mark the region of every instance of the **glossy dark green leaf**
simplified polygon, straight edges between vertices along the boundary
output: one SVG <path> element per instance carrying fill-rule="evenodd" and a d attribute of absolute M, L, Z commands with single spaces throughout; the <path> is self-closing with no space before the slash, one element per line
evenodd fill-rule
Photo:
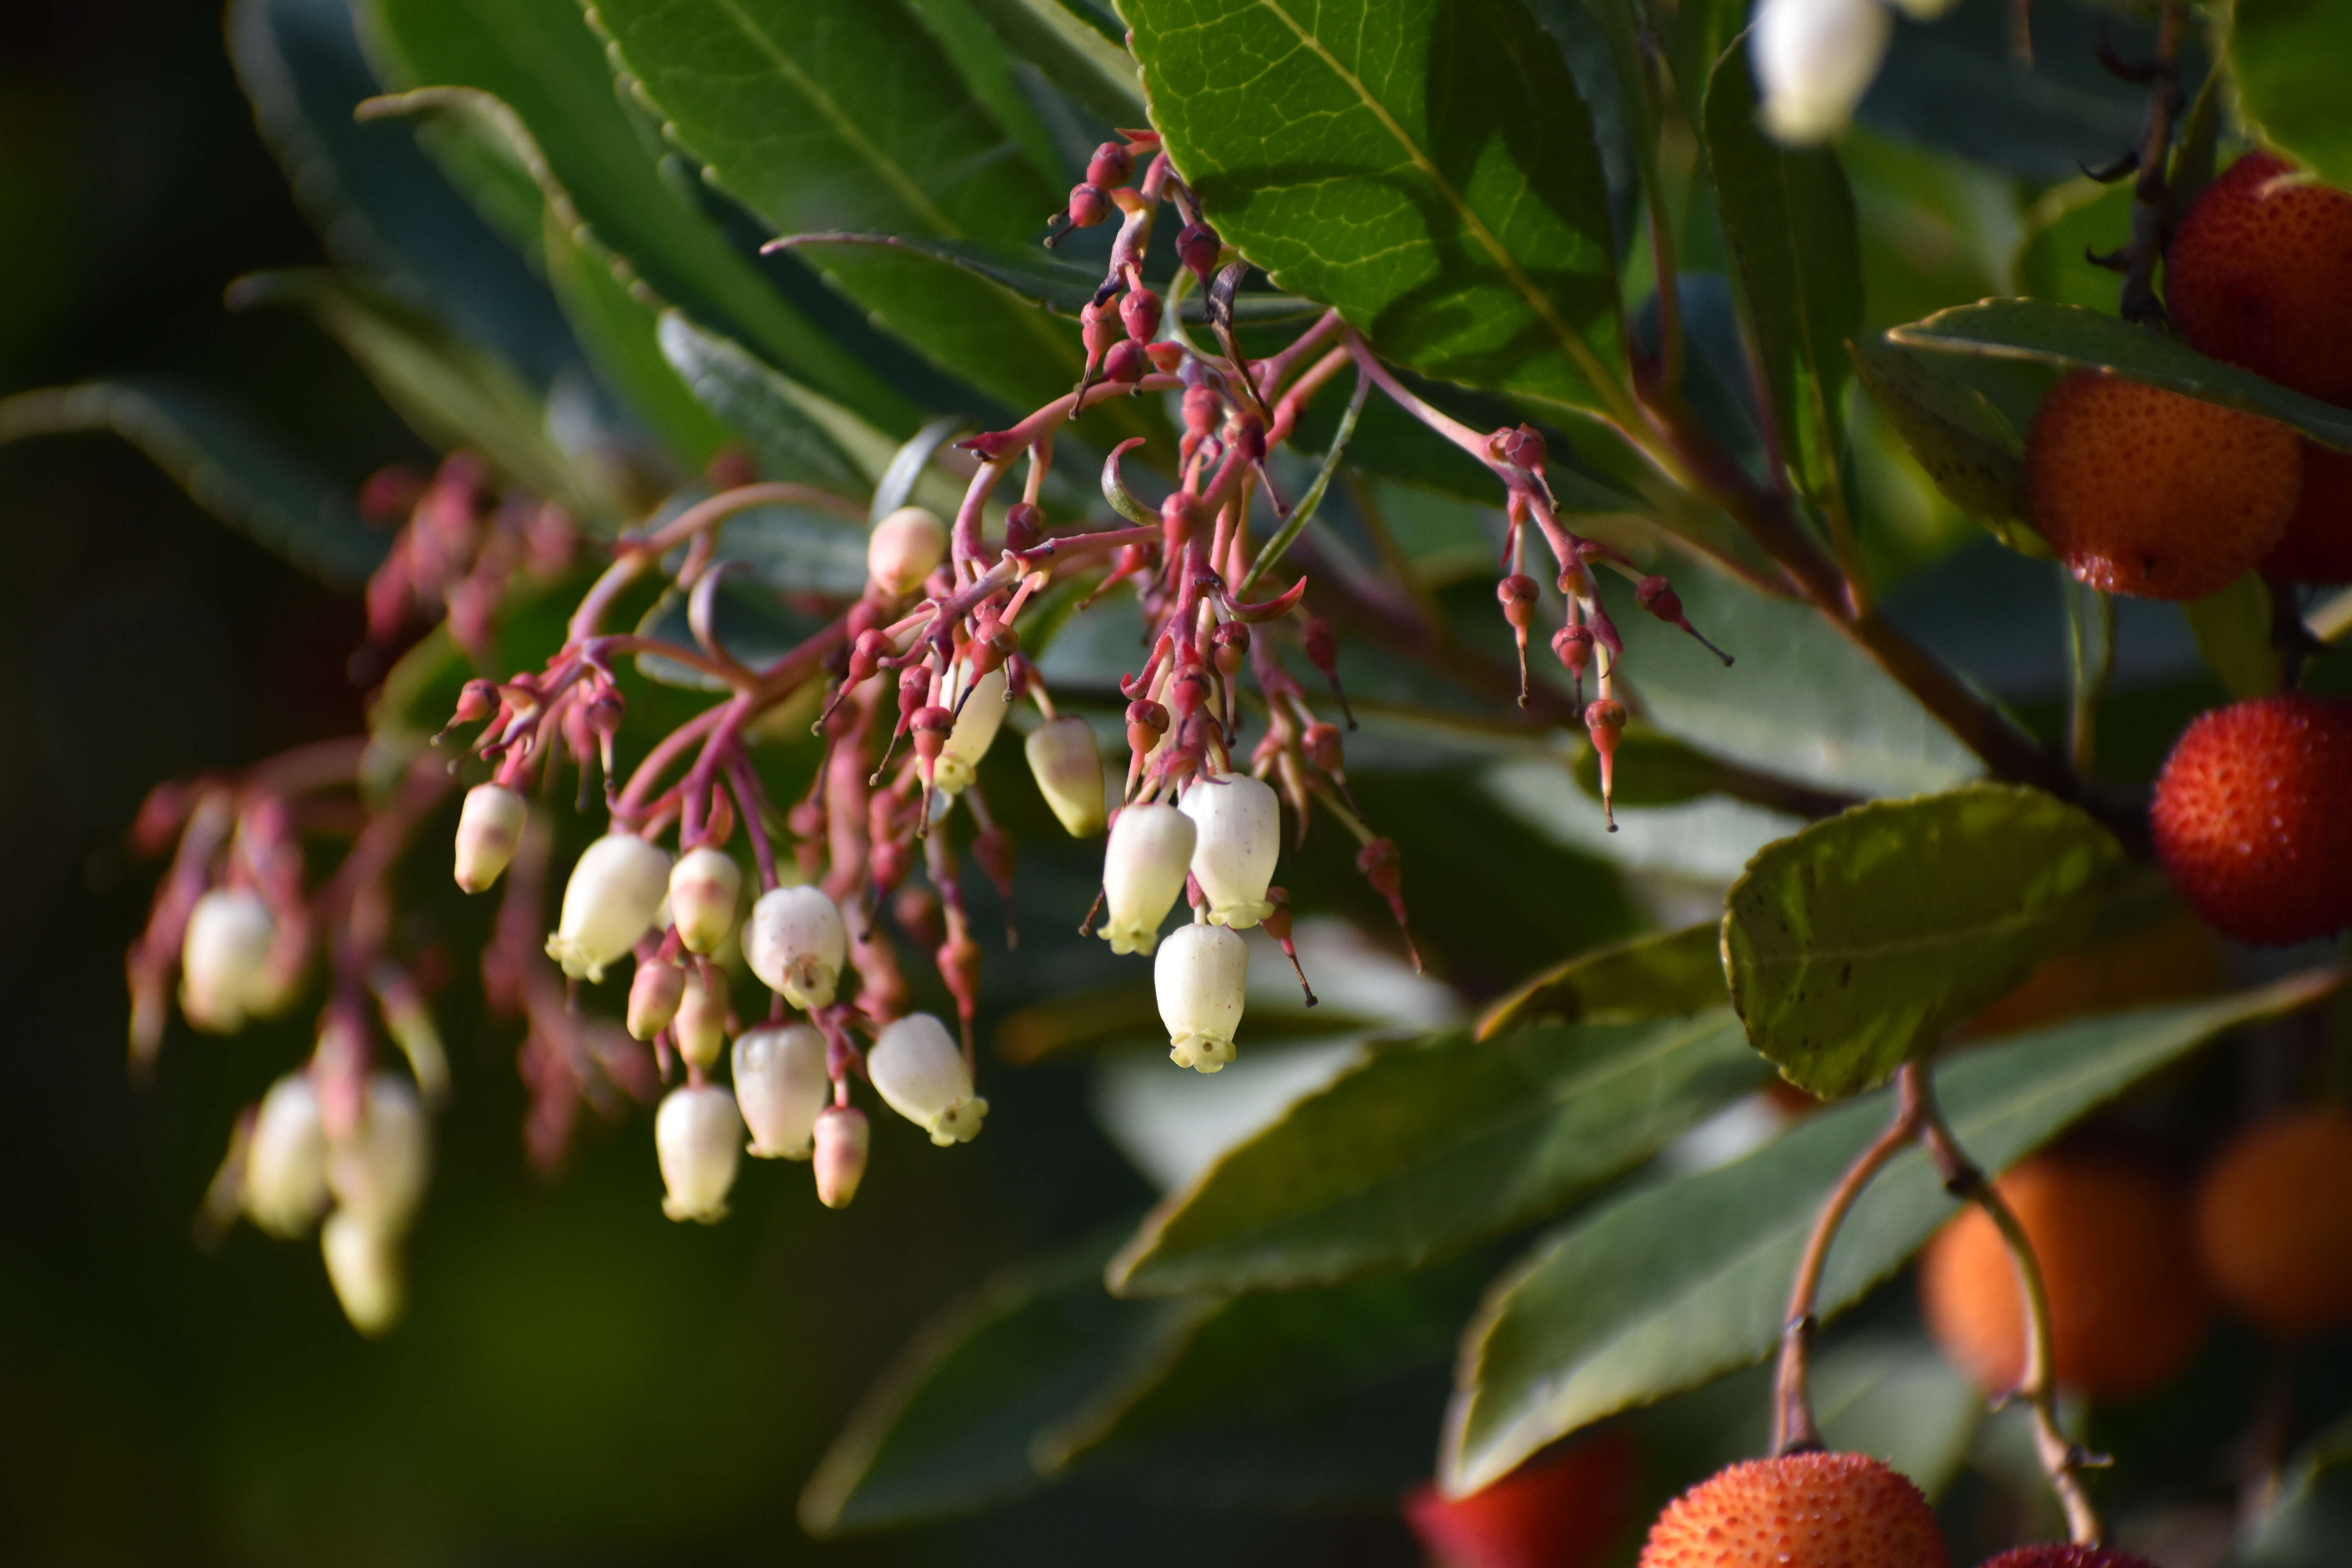
<path fill-rule="evenodd" d="M 1293 0 L 1125 0 L 1155 124 L 1219 232 L 1285 289 L 1336 306 L 1388 355 L 1434 376 L 1579 407 L 1621 406 L 1622 342 L 1607 191 L 1590 120 L 1559 53 L 1521 5 L 1502 0 L 1380 0 L 1341 8 Z"/>
<path fill-rule="evenodd" d="M 1076 7 L 1059 0 L 972 0 L 978 9 L 991 20 L 1008 48 L 1030 63 L 1078 106 L 1108 126 L 1139 128 L 1148 121 L 1136 64 L 1118 40 L 1078 14 Z"/>
<path fill-rule="evenodd" d="M 1492 1039 L 1510 1030 L 1544 1023 L 1625 1021 L 1691 1014 L 1725 1004 L 1729 999 L 1720 955 L 1720 921 L 1713 920 L 1677 931 L 1648 934 L 1580 954 L 1538 974 L 1490 1006 L 1475 1026 L 1479 1039 Z"/>
<path fill-rule="evenodd" d="M 516 484 L 562 504 L 582 519 L 612 521 L 621 516 L 622 505 L 593 469 L 572 459 L 547 434 L 541 401 L 501 359 L 459 337 L 421 310 L 352 279 L 316 270 L 255 273 L 238 280 L 228 296 L 233 308 L 280 303 L 305 310 L 352 355 L 392 405 L 428 441 L 442 447 L 468 447 Z"/>
<path fill-rule="evenodd" d="M 2080 940 L 2126 877 L 2122 847 L 2082 810 L 2025 787 L 1982 784 L 1936 795 L 1872 803 L 1814 825 L 1762 850 L 1727 895 L 1722 947 L 1733 1000 L 1752 1043 L 1794 1082 L 1822 1097 L 1840 1098 L 1877 1085 L 1903 1063 L 1939 1046 L 1946 1029 L 2012 989 L 2045 958 Z"/>
<path fill-rule="evenodd" d="M 1766 135 L 1758 119 L 1758 103 L 1748 50 L 1743 46 L 1727 51 L 1713 70 L 1704 108 L 1706 141 L 1725 236 L 1737 267 L 1744 309 L 1784 459 L 1810 495 L 1835 489 L 1844 452 L 1843 395 L 1851 374 L 1846 343 L 1859 332 L 1863 317 L 1863 279 L 1853 196 L 1836 153 L 1830 147 L 1788 149 Z"/>
<path fill-rule="evenodd" d="M 504 355 L 531 384 L 543 387 L 579 356 L 556 302 L 506 236 L 492 228 L 455 189 L 405 126 L 357 122 L 353 109 L 381 90 L 362 52 L 347 0 L 237 0 L 228 8 L 229 51 L 259 128 L 288 174 L 291 189 L 338 261 L 432 309 L 469 338 Z"/>
<path fill-rule="evenodd" d="M 663 354 L 657 336 L 657 304 L 633 294 L 629 286 L 551 214 L 541 247 L 550 280 L 577 336 L 604 382 L 688 471 L 698 471 L 734 434 L 691 393 Z"/>
<path fill-rule="evenodd" d="M 1112 1287 L 1127 1294 L 1298 1289 L 1422 1262 L 1529 1221 L 1635 1163 L 1759 1080 L 1763 1072 L 1728 1012 L 1719 1008 L 1688 1016 L 1647 1022 L 1570 1024 L 1482 1041 L 1464 1033 L 1375 1049 L 1365 1062 L 1304 1100 L 1158 1207 L 1111 1266 Z"/>
<path fill-rule="evenodd" d="M 1075 320 L 1103 285 L 1100 273 L 1058 259 L 1041 249 L 1034 253 L 1003 251 L 979 242 L 914 236 L 833 232 L 794 235 L 776 242 L 776 247 L 820 258 L 834 254 L 838 247 L 862 246 L 927 258 L 989 279 L 1027 301 Z M 1296 296 L 1261 292 L 1241 293 L 1234 302 L 1233 318 L 1238 324 L 1279 321 L 1303 322 L 1321 313 L 1322 307 Z M 1206 321 L 1205 300 L 1196 291 L 1183 300 L 1180 315 L 1190 325 Z"/>
<path fill-rule="evenodd" d="M 915 409 L 872 368 L 780 294 L 697 205 L 658 172 L 662 151 L 619 100 L 606 55 L 575 0 L 362 0 L 361 15 L 382 76 L 398 87 L 456 86 L 477 88 L 512 107 L 601 245 L 625 259 L 656 294 L 748 343 L 808 384 L 888 432 L 904 432 L 919 422 Z"/>
<path fill-rule="evenodd" d="M 2271 591 L 2259 574 L 2248 573 L 2223 589 L 2182 606 L 2204 661 L 2236 698 L 2269 695 L 2280 688 L 2280 666 L 2273 642 Z"/>
<path fill-rule="evenodd" d="M 2352 53 L 2352 14 L 2327 0 L 2240 0 L 2231 7 L 2227 55 L 2235 80 L 2241 111 L 2269 141 L 2322 179 L 2339 185 L 2352 184 L 2352 125 L 2345 115 L 2342 68 Z"/>
<path fill-rule="evenodd" d="M 799 1503 L 802 1524 L 817 1536 L 904 1523 L 1009 1500 L 1043 1484 L 1032 1447 L 1040 1435 L 1108 1399 L 1118 1400 L 1156 1382 L 1212 1306 L 1191 1300 L 1122 1302 L 1104 1293 L 1099 1272 L 1109 1245 L 1087 1243 L 1001 1277 L 930 1323 L 864 1401 L 807 1484 Z"/>
<path fill-rule="evenodd" d="M 853 419 L 769 367 L 732 341 L 701 328 L 673 310 L 660 319 L 657 340 L 661 352 L 689 391 L 731 429 L 749 442 L 765 467 L 848 497 L 863 496 L 888 458 L 879 444 L 863 444 L 855 456 L 842 448 L 842 437 L 858 439 Z"/>
<path fill-rule="evenodd" d="M 351 488 L 322 473 L 210 391 L 161 378 L 127 378 L 19 393 L 0 399 L 0 444 L 41 436 L 111 432 L 140 448 L 204 507 L 296 565 L 337 587 L 356 587 L 373 571 L 388 549 L 389 536 L 362 521 L 351 500 Z"/>
<path fill-rule="evenodd" d="M 1979 391 L 1958 380 L 1937 375 L 1931 363 L 1874 337 L 1853 343 L 1854 363 L 1862 384 L 1915 459 L 1947 499 L 2014 548 L 2029 548 L 2038 543 L 2028 521 L 2021 440 L 1999 410 Z M 2032 551 L 2046 555 L 2046 546 Z"/>
<path fill-rule="evenodd" d="M 1495 1287 L 1466 1340 L 1442 1466 L 1449 1488 L 1472 1490 L 1503 1475 L 1541 1447 L 1605 1415 L 1696 1384 L 1770 1353 L 1782 1331 L 1790 1277 L 1825 1192 L 1891 1114 L 1888 1095 L 1819 1113 L 1738 1163 L 1637 1191 L 1570 1221 Z M 2306 974 L 2217 1000 L 2129 1012 L 2028 1033 L 1960 1057 L 1936 1072 L 1939 1100 L 1962 1146 L 1990 1171 L 2002 1170 L 2129 1086 L 2230 1027 L 2302 1006 L 2335 984 L 2333 974 Z M 1862 1196 L 1830 1256 L 1820 1300 L 1824 1316 L 1844 1310 L 1899 1267 L 1956 1209 L 1931 1165 L 1916 1147 L 1895 1156 Z"/>
<path fill-rule="evenodd" d="M 1900 345 L 1924 351 L 2021 360 L 2065 369 L 2104 370 L 2158 387 L 2287 424 L 2325 445 L 2352 450 L 2352 414 L 2202 355 L 2160 332 L 2074 306 L 2025 299 L 2002 299 L 1959 306 L 1891 331 L 1887 336 Z"/>
<path fill-rule="evenodd" d="M 976 0 L 907 0 L 916 15 L 936 38 L 951 64 L 958 69 L 969 92 L 1017 146 L 1024 174 L 1033 175 L 1050 190 L 1059 186 L 1064 177 L 1064 159 L 1046 123 L 1015 76 L 1015 58 L 1006 51 L 993 25 Z"/>

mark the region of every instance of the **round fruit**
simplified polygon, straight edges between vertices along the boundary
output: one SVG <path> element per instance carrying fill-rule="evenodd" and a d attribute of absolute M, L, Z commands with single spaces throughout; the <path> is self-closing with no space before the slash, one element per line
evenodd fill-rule
<path fill-rule="evenodd" d="M 2285 426 L 2117 377 L 2076 371 L 2053 387 L 2036 416 L 2026 448 L 2027 499 L 2033 523 L 2078 579 L 2105 592 L 2165 599 L 2192 599 L 2210 594 L 2259 565 L 2283 538 L 2301 487 L 2301 442 Z"/>
<path fill-rule="evenodd" d="M 1526 1468 L 1471 1496 L 1448 1500 L 1429 1484 L 1416 1489 L 1402 1503 L 1405 1518 L 1430 1553 L 1444 1568 L 1587 1568 L 1603 1558 L 1630 1525 L 1639 1457 L 1629 1436 L 1612 1432 Z"/>
<path fill-rule="evenodd" d="M 1907 1478 L 1874 1458 L 1853 1453 L 1809 1452 L 1753 1460 L 1732 1466 L 1695 1487 L 1669 1505 L 1652 1527 L 1639 1562 L 1643 1568 L 1948 1568 L 1948 1550 L 1926 1499 Z"/>
<path fill-rule="evenodd" d="M 2013 1548 L 1986 1562 L 1980 1568 L 2155 1568 L 2145 1559 L 2109 1546 L 2064 1543 L 2045 1543 Z"/>
<path fill-rule="evenodd" d="M 2195 1203 L 2195 1235 L 2201 1261 L 2216 1292 L 2229 1308 L 2258 1326 L 2287 1337 L 2315 1333 L 2352 1320 L 2352 1112 L 2327 1106 L 2301 1109 L 2270 1118 L 2241 1133 L 2225 1148 L 2206 1174 Z"/>
<path fill-rule="evenodd" d="M 2262 565 L 2265 574 L 2275 580 L 2291 583 L 2352 584 L 2352 455 L 2305 441 L 2303 479 L 2297 505 L 2280 542 Z"/>
<path fill-rule="evenodd" d="M 2060 1384 L 2095 1398 L 2127 1398 L 2152 1391 L 2182 1369 L 2203 1341 L 2210 1317 L 2209 1301 L 2194 1259 L 2184 1204 L 2169 1186 L 2135 1166 L 2107 1158 L 2045 1154 L 2019 1164 L 1996 1184 L 2032 1240 L 2050 1299 L 2054 1365 Z M 1971 1205 L 1934 1237 L 1922 1258 L 1918 1285 L 1927 1326 L 1948 1357 L 1990 1394 L 2014 1390 L 2024 1372 L 2025 1313 L 2015 1270 L 1999 1229 L 1981 1209 Z"/>
<path fill-rule="evenodd" d="M 2240 701 L 2199 716 L 2178 741 L 2157 782 L 2150 819 L 2157 858 L 2179 893 L 2205 920 L 2226 934 L 2252 943 L 2284 944 L 2321 937 L 2352 924 L 2352 701 L 2285 694 Z"/>
<path fill-rule="evenodd" d="M 2166 294 L 2170 315 L 2190 345 L 2210 355 L 2247 368 L 2291 388 L 2334 403 L 2352 399 L 2352 299 L 2343 282 L 2352 272 L 2352 194 L 2314 182 L 2272 153 L 2256 153 L 2242 158 L 2192 203 L 2166 254 Z"/>

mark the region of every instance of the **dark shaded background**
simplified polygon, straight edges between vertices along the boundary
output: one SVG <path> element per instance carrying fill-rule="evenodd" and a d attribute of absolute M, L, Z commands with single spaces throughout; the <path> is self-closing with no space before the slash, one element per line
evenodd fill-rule
<path fill-rule="evenodd" d="M 460 1098 L 440 1124 L 435 1184 L 412 1250 L 413 1314 L 389 1342 L 363 1342 L 341 1321 L 314 1251 L 239 1229 L 215 1257 L 191 1245 L 188 1223 L 236 1108 L 308 1048 L 299 1016 L 221 1040 L 173 1028 L 156 1082 L 142 1091 L 126 1080 L 121 952 L 143 920 L 155 868 L 125 858 L 121 830 L 152 784 L 362 726 L 362 696 L 343 674 L 360 612 L 205 515 L 126 444 L 84 436 L 0 448 L 0 1016 L 7 1020 L 0 1099 L 0 1560 L 12 1563 L 990 1562 L 1405 1562 L 1412 1548 L 1387 1516 L 1305 1521 L 1160 1511 L 1123 1499 L 1068 1491 L 982 1521 L 866 1543 L 814 1546 L 792 1521 L 799 1484 L 854 1399 L 925 1314 L 1020 1251 L 1138 1207 L 1150 1194 L 1087 1125 L 1074 1073 L 1026 1074 L 973 1150 L 934 1161 L 913 1129 L 878 1120 L 873 1173 L 849 1215 L 820 1210 L 800 1168 L 747 1168 L 729 1225 L 683 1227 L 664 1221 L 646 1126 L 591 1134 L 560 1185 L 537 1186 L 522 1169 L 510 1027 L 464 1014 L 470 976 L 444 1010 Z M 353 483 L 381 462 L 427 456 L 330 343 L 289 312 L 230 315 L 221 291 L 241 271 L 325 259 L 250 122 L 208 0 L 19 0 L 0 8 L 0 393 L 119 371 L 187 371 L 217 384 Z"/>

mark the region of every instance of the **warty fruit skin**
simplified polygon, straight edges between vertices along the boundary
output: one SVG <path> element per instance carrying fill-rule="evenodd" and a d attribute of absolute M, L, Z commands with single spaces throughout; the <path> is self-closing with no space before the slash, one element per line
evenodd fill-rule
<path fill-rule="evenodd" d="M 1640 1559 L 1640 1568 L 1948 1568 L 1948 1552 L 1927 1500 L 1908 1479 L 1876 1459 L 1853 1453 L 1809 1452 L 1747 1461 L 1719 1472 L 1671 1502 L 1652 1527 Z"/>
<path fill-rule="evenodd" d="M 2186 1203 L 2161 1179 L 2126 1161 L 2087 1154 L 2045 1154 L 2027 1160 L 1996 1184 L 2032 1240 L 2050 1296 L 2054 1363 L 2060 1385 L 2096 1399 L 2129 1399 L 2149 1392 L 2176 1376 L 2200 1347 L 2210 1321 L 2210 1305 L 2190 1244 Z M 2012 1391 L 2023 1373 L 2025 1317 L 2013 1266 L 1996 1226 L 1981 1209 L 1972 1205 L 1937 1234 L 1920 1260 L 1919 1290 L 1927 1326 L 1948 1357 L 1991 1395 Z"/>
<path fill-rule="evenodd" d="M 2147 1560 L 2110 1546 L 2067 1543 L 2040 1543 L 2010 1549 L 1987 1561 L 1980 1568 L 2156 1568 Z"/>
<path fill-rule="evenodd" d="M 2300 176 L 2288 162 L 2268 153 L 2244 155 L 2193 202 L 2166 251 L 2165 287 L 2168 314 L 2188 342 L 2199 351 L 2327 402 L 2352 402 L 2352 295 L 2344 285 L 2352 273 L 2352 194 Z"/>
<path fill-rule="evenodd" d="M 2053 388 L 2036 415 L 2026 447 L 2027 500 L 2032 523 L 2079 580 L 2105 593 L 2173 600 L 2202 598 L 2259 566 L 2283 538 L 2301 491 L 2302 448 L 2299 437 L 2285 426 L 2119 377 L 2075 371 Z"/>
<path fill-rule="evenodd" d="M 2195 1227 L 2199 1254 L 2215 1291 L 2231 1311 L 2273 1333 L 2291 1338 L 2317 1333 L 2352 1320 L 2352 1112 L 2330 1104 L 2293 1110 L 2266 1119 L 2237 1134 L 2209 1167 L 2196 1197 Z"/>
<path fill-rule="evenodd" d="M 2178 892 L 2203 919 L 2228 936 L 2256 944 L 2288 944 L 2327 935 L 2352 923 L 2352 701 L 2290 693 L 2243 700 L 2200 715 L 2184 731 L 2158 774 L 2149 818 L 2157 859 Z"/>
<path fill-rule="evenodd" d="M 2306 440 L 2303 442 L 2304 466 L 2298 501 L 2280 542 L 2262 564 L 2264 574 L 2278 582 L 2332 584 L 2352 584 L 2352 456 Z"/>

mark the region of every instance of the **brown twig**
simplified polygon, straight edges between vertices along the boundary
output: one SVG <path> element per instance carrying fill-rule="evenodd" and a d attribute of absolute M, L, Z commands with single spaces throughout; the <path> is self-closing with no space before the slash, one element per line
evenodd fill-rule
<path fill-rule="evenodd" d="M 2122 289 L 2120 312 L 2126 321 L 2160 323 L 2166 313 L 2157 292 L 2154 277 L 2164 247 L 2167 174 L 2173 120 L 2180 105 L 2178 75 L 2181 0 L 2164 0 L 2159 15 L 2155 58 L 2147 68 L 2151 92 L 2138 153 L 2127 266 Z"/>
<path fill-rule="evenodd" d="M 1927 1101 L 1922 1065 L 1907 1063 L 1898 1077 L 1896 1110 L 1892 1121 L 1849 1165 L 1823 1204 L 1802 1250 L 1791 1288 L 1775 1382 L 1772 1450 L 1775 1456 L 1817 1449 L 1822 1446 L 1809 1398 L 1810 1352 L 1817 1325 L 1816 1302 L 1828 1255 L 1839 1228 L 1867 1185 L 1892 1157 L 1918 1135 Z"/>

